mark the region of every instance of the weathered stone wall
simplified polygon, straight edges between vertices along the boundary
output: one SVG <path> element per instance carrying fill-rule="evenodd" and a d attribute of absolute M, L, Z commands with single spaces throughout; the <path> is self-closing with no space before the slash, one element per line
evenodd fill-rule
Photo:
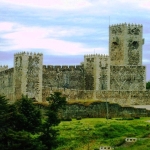
<path fill-rule="evenodd" d="M 138 25 L 128 24 L 124 23 L 126 24 L 113 25 L 109 27 L 109 44 L 110 64 L 110 90 L 124 90 L 129 91 L 127 90 L 136 91 L 146 90 L 146 79 L 145 66 L 142 66 L 142 45 L 144 44 L 144 40 L 142 37 L 143 33 L 143 29 L 142 25 Z"/>
<path fill-rule="evenodd" d="M 86 55 L 88 56 L 84 56 L 84 63 L 85 77 L 85 89 L 88 90 L 94 90 L 95 88 L 95 80 L 96 80 L 95 76 L 97 76 L 96 72 L 94 71 L 96 71 L 96 67 L 95 65 L 96 59 L 95 55 L 88 55 L 90 56 Z"/>
<path fill-rule="evenodd" d="M 93 54 L 95 55 L 85 55 L 84 58 L 84 62 L 85 78 L 85 90 L 109 90 L 110 84 L 110 65 L 109 56 L 105 55 Z"/>
<path fill-rule="evenodd" d="M 122 106 L 126 106 L 127 104 L 127 106 L 138 105 L 149 105 L 150 103 L 150 90 L 145 90 L 147 91 L 96 91 L 96 98 L 101 100 L 103 101 L 107 101 L 111 103 L 117 103 Z"/>
<path fill-rule="evenodd" d="M 108 114 L 109 119 L 110 118 L 115 117 L 129 118 L 138 116 L 143 117 L 141 116 L 149 117 L 150 115 L 150 111 L 143 108 L 125 107 L 123 107 L 115 103 L 114 104 L 103 102 L 94 102 L 89 105 L 85 105 L 83 102 L 82 104 L 80 103 L 69 104 L 67 105 L 65 110 L 62 110 L 61 115 L 62 118 L 74 118 L 83 117 L 81 118 L 92 117 L 92 118 L 101 117 L 106 118 Z"/>
<path fill-rule="evenodd" d="M 14 87 L 13 85 L 14 91 L 14 100 L 19 99 L 20 99 L 22 95 L 28 95 L 29 98 L 34 98 L 39 101 L 43 100 L 42 99 L 42 76 L 43 56 L 42 54 L 38 54 L 26 53 L 25 52 L 21 53 L 15 54 L 14 67 Z"/>
<path fill-rule="evenodd" d="M 105 55 L 101 57 L 99 57 L 99 79 L 98 77 L 99 81 L 99 89 L 97 90 L 109 90 L 110 88 L 110 60 L 109 56 L 105 56 Z"/>
<path fill-rule="evenodd" d="M 66 96 L 68 100 L 87 99 L 99 99 L 103 101 L 109 100 L 108 101 L 117 103 L 123 105 L 145 104 L 149 104 L 149 91 L 145 91 L 146 89 L 146 81 L 145 68 L 142 64 L 142 46 L 144 42 L 142 36 L 143 28 L 141 25 L 122 24 L 118 25 L 113 25 L 109 27 L 109 56 L 96 54 L 92 55 L 85 55 L 83 64 L 78 66 L 43 66 L 43 54 L 21 53 L 15 54 L 14 59 L 14 72 L 8 74 L 9 70 L 7 66 L 0 66 L 1 75 L 0 76 L 1 80 L 0 93 L 6 93 L 4 94 L 12 100 L 12 95 L 9 93 L 13 93 L 13 100 L 19 99 L 22 95 L 27 95 L 31 98 L 34 98 L 39 101 L 45 101 L 46 97 L 54 91 L 60 91 Z M 9 80 L 11 80 L 12 85 L 8 84 Z M 144 94 L 142 98 L 140 94 Z M 136 97 L 134 93 L 138 94 Z M 77 90 L 70 90 L 75 89 Z"/>
<path fill-rule="evenodd" d="M 22 91 L 24 89 L 24 85 L 22 83 L 26 84 L 26 76 L 24 77 L 22 76 L 26 74 L 22 74 L 27 71 L 27 69 L 26 65 L 28 62 L 27 63 L 27 59 L 24 54 L 22 57 L 22 53 L 18 53 L 20 54 L 15 54 L 14 57 L 14 77 L 13 75 L 14 81 L 13 89 L 14 93 L 13 98 L 15 100 L 22 98 L 21 97 L 23 93 L 25 95 L 26 93 Z M 25 64 L 23 63 L 26 62 Z"/>
<path fill-rule="evenodd" d="M 43 63 L 43 55 L 41 54 L 33 54 L 28 57 L 28 61 L 27 76 L 27 77 L 26 94 L 31 98 L 35 98 L 37 101 L 41 101 L 42 99 L 42 81 L 43 77 L 42 79 Z"/>
<path fill-rule="evenodd" d="M 0 93 L 1 95 L 5 95 L 6 97 L 7 98 L 11 100 L 13 100 L 13 80 L 14 70 L 15 69 L 11 68 L 0 72 Z"/>
<path fill-rule="evenodd" d="M 124 55 L 125 50 L 124 45 L 124 33 L 123 26 L 119 25 L 113 25 L 109 27 L 109 48 L 110 60 L 110 64 L 113 65 L 124 65 L 124 59 L 125 55 L 124 57 L 125 53 Z"/>
<path fill-rule="evenodd" d="M 126 90 L 137 91 L 146 90 L 145 72 L 145 66 L 110 66 L 110 90 Z"/>
<path fill-rule="evenodd" d="M 128 32 L 127 33 L 127 43 L 126 43 L 128 47 L 128 52 L 127 50 L 128 55 L 125 57 L 127 57 L 127 61 L 128 65 L 142 65 L 142 46 L 144 43 L 144 39 L 142 39 L 143 33 L 143 26 L 141 25 L 135 25 L 131 24 L 133 25 L 128 24 L 130 25 L 126 26 Z"/>
<path fill-rule="evenodd" d="M 88 90 L 81 90 L 71 89 L 55 88 L 49 89 L 51 88 L 43 88 L 43 101 L 45 101 L 48 96 L 54 92 L 61 92 L 63 96 L 65 96 L 66 97 L 68 101 L 73 100 L 81 100 L 85 101 L 88 100 L 92 101 L 95 100 L 99 100 L 103 102 L 107 102 L 105 101 L 112 103 L 116 103 L 122 106 L 142 105 L 150 105 L 150 90 L 142 91 L 109 91 L 105 90 L 100 91 Z"/>
<path fill-rule="evenodd" d="M 84 69 L 82 65 L 77 65 L 79 66 L 43 66 L 43 85 L 44 89 L 46 87 L 54 88 L 53 87 L 63 88 L 78 89 L 84 89 Z"/>
<path fill-rule="evenodd" d="M 142 25 L 124 24 L 120 24 L 118 25 L 113 25 L 109 27 L 109 45 L 110 63 L 112 65 L 142 65 L 142 45 L 144 44 L 144 40 L 142 37 L 143 33 L 143 29 Z"/>
<path fill-rule="evenodd" d="M 2 66 L 0 66 L 0 72 L 8 69 L 8 66 L 6 65 Z"/>

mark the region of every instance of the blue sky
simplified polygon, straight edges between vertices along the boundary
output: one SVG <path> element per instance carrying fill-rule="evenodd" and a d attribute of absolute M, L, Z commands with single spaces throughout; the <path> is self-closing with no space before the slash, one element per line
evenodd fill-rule
<path fill-rule="evenodd" d="M 14 53 L 25 51 L 40 52 L 44 53 L 44 64 L 59 65 L 57 64 L 64 65 L 66 64 L 71 65 L 75 64 L 76 65 L 83 61 L 83 56 L 86 54 L 98 53 L 103 54 L 108 54 L 108 28 L 109 24 L 130 23 L 143 24 L 143 38 L 145 38 L 145 43 L 143 47 L 143 65 L 147 65 L 147 80 L 150 80 L 150 49 L 149 51 L 150 43 L 150 0 L 103 0 L 105 1 L 99 0 L 0 0 L 0 65 L 9 65 L 9 67 L 13 67 L 13 57 Z"/>

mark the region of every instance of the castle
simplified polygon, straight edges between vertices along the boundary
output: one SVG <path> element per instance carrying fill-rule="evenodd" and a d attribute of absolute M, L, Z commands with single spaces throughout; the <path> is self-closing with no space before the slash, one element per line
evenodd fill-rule
<path fill-rule="evenodd" d="M 130 99 L 132 94 L 137 95 L 141 93 L 146 94 L 144 93 L 148 93 L 148 98 L 149 93 L 146 89 L 146 70 L 145 66 L 142 66 L 142 45 L 144 44 L 143 33 L 143 29 L 142 25 L 138 25 L 128 24 L 125 23 L 123 24 L 109 26 L 109 56 L 97 54 L 87 55 L 84 56 L 84 62 L 77 66 L 55 66 L 49 65 L 47 66 L 43 65 L 43 55 L 34 53 L 34 54 L 25 52 L 19 53 L 14 55 L 14 68 L 8 69 L 8 66 L 0 66 L 0 94 L 4 94 L 8 99 L 13 100 L 19 99 L 23 95 L 27 95 L 31 98 L 34 98 L 38 101 L 43 101 L 50 93 L 50 91 L 54 91 L 60 89 L 63 91 L 66 89 L 65 93 L 68 97 L 68 99 L 73 98 L 77 99 L 83 97 L 81 93 L 84 93 L 85 98 L 91 98 L 95 97 L 97 100 L 100 95 L 111 99 L 116 91 L 123 95 L 130 95 Z M 67 95 L 67 90 L 71 90 Z M 72 98 L 69 93 L 72 93 Z M 127 92 L 128 94 L 122 94 Z"/>

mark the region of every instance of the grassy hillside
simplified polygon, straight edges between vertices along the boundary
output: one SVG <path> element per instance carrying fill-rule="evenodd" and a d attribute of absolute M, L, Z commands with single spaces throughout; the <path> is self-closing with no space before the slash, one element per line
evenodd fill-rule
<path fill-rule="evenodd" d="M 100 118 L 88 118 L 79 120 L 74 119 L 71 121 L 62 121 L 58 127 L 57 127 L 60 131 L 59 141 L 60 143 L 59 149 L 58 147 L 57 150 L 97 150 L 101 146 L 111 146 L 118 150 L 141 150 L 141 149 L 145 150 L 149 150 L 150 148 L 150 121 L 149 123 L 150 118 L 145 118 L 130 120 L 118 120 L 114 119 L 108 120 Z M 133 143 L 126 143 L 125 140 L 126 137 L 134 137 L 138 138 L 137 142 Z"/>

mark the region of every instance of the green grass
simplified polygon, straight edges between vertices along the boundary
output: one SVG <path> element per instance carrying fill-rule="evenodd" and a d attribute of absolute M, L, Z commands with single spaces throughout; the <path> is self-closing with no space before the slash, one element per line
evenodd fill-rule
<path fill-rule="evenodd" d="M 128 149 L 135 150 L 141 150 L 144 144 L 144 150 L 150 149 L 150 139 L 143 140 L 139 141 L 139 140 L 133 144 L 131 144 L 125 143 L 125 138 L 127 137 L 148 138 L 149 138 L 150 132 L 150 122 L 146 122 L 150 119 L 148 118 L 144 118 L 132 120 L 119 120 L 111 119 L 113 120 L 108 120 L 101 118 L 85 118 L 87 119 L 78 120 L 74 119 L 71 121 L 62 121 L 58 127 L 56 128 L 58 128 L 60 132 L 59 139 L 58 139 L 60 143 L 58 148 L 55 150 L 86 150 L 89 148 L 91 150 L 98 148 L 103 145 L 107 145 L 115 147 L 115 149 L 122 150 Z"/>

